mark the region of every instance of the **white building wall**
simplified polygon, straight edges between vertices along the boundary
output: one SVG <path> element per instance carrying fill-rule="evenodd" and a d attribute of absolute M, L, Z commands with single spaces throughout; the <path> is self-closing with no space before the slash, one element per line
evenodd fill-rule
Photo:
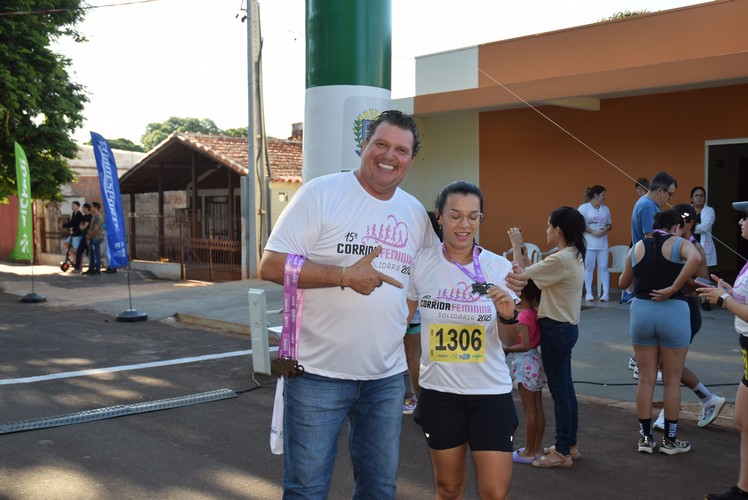
<path fill-rule="evenodd" d="M 422 56 L 416 58 L 416 96 L 428 94 L 478 88 L 478 46 L 467 48 Z"/>

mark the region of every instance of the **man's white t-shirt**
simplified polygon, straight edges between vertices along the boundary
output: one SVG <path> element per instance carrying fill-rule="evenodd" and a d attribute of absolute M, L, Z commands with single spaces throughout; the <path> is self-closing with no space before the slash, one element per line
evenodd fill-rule
<path fill-rule="evenodd" d="M 419 252 L 413 270 L 408 298 L 417 301 L 421 318 L 421 339 L 422 351 L 419 383 L 421 387 L 442 392 L 471 395 L 488 394 L 504 394 L 512 391 L 512 382 L 497 328 L 497 312 L 492 300 L 488 295 L 472 294 L 472 279 L 443 255 L 441 244 Z M 484 249 L 479 256 L 479 264 L 486 281 L 507 290 L 512 298 L 518 301 L 517 296 L 506 286 L 506 275 L 512 270 L 512 265 L 508 260 Z M 475 275 L 474 264 L 469 264 L 465 268 Z"/>
<path fill-rule="evenodd" d="M 381 245 L 382 251 L 372 264 L 374 268 L 402 283 L 403 289 L 384 283 L 368 296 L 360 294 L 349 288 L 330 287 L 305 289 L 302 313 L 298 357 L 306 372 L 333 378 L 361 380 L 381 379 L 405 371 L 406 367 L 403 345 L 408 313 L 406 298 L 411 270 L 417 251 L 438 242 L 424 207 L 417 199 L 398 188 L 390 200 L 378 200 L 367 193 L 352 172 L 322 176 L 305 183 L 282 213 L 269 239 L 266 249 L 275 252 L 301 255 L 318 264 L 350 266 Z"/>

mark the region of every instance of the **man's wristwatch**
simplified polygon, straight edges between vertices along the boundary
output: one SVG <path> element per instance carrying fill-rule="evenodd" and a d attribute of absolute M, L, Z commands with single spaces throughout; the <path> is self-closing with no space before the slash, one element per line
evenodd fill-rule
<path fill-rule="evenodd" d="M 718 305 L 720 307 L 724 308 L 724 301 L 731 295 L 728 293 L 724 293 L 724 294 L 720 296 L 717 300 L 716 305 Z"/>

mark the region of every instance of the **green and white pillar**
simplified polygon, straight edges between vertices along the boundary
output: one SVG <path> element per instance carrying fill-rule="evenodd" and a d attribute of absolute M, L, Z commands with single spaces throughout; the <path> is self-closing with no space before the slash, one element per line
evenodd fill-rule
<path fill-rule="evenodd" d="M 361 147 L 370 123 L 380 112 L 391 108 L 391 0 L 306 0 L 306 81 L 303 158 L 303 181 L 335 172 L 355 170 L 359 165 Z"/>

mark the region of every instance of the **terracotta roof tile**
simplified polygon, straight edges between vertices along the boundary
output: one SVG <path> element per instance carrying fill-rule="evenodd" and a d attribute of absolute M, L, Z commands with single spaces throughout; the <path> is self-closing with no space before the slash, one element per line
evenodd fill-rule
<path fill-rule="evenodd" d="M 297 140 L 286 140 L 267 138 L 269 165 L 270 172 L 268 177 L 273 181 L 301 182 L 302 170 L 302 142 Z"/>
<path fill-rule="evenodd" d="M 268 178 L 272 181 L 301 182 L 302 172 L 302 142 L 297 140 L 288 140 L 268 138 L 267 141 L 269 168 Z M 197 148 L 211 153 L 215 156 L 223 157 L 245 168 L 248 166 L 248 145 L 246 137 L 216 135 L 189 133 L 182 133 L 183 138 Z"/>

